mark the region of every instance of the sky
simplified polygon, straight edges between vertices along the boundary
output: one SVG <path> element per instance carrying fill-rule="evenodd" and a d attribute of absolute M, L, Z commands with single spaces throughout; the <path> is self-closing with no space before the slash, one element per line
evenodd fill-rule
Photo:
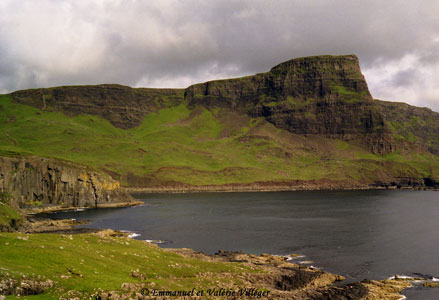
<path fill-rule="evenodd" d="M 118 83 L 135 87 L 186 87 L 195 83 L 216 79 L 243 76 L 267 71 L 276 64 L 297 57 L 327 54 L 356 54 L 359 58 L 362 69 L 374 98 L 403 102 L 439 111 L 439 1 L 435 0 L 243 0 L 158 0 L 0 0 L 0 92 L 5 93 L 20 89 L 80 84 Z"/>

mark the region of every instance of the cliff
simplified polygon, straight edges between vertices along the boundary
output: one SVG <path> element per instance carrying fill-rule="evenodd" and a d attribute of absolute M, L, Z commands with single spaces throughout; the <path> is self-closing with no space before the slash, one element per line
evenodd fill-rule
<path fill-rule="evenodd" d="M 191 106 L 202 105 L 209 107 L 228 107 L 248 114 L 254 117 L 263 117 L 278 128 L 285 129 L 295 134 L 308 135 L 318 135 L 345 140 L 354 140 L 369 147 L 373 153 L 388 153 L 393 151 L 393 139 L 390 130 L 386 127 L 382 114 L 378 111 L 370 94 L 365 79 L 361 72 L 358 59 L 354 54 L 344 56 L 319 56 L 294 59 L 275 66 L 269 72 L 243 78 L 214 81 L 194 85 L 186 89 L 185 97 Z"/>
<path fill-rule="evenodd" d="M 319 56 L 294 59 L 280 64 L 267 72 L 241 78 L 211 81 L 191 86 L 186 89 L 155 89 L 133 88 L 117 85 L 73 86 L 18 91 L 8 95 L 0 95 L 0 155 L 54 157 L 86 166 L 107 174 L 127 187 L 157 190 L 231 190 L 353 188 L 412 186 L 419 188 L 438 186 L 439 178 L 439 129 L 438 114 L 430 110 L 397 103 L 373 100 L 355 55 L 340 56 Z"/>
<path fill-rule="evenodd" d="M 410 144 L 421 150 L 429 152 L 439 156 L 439 113 L 435 112 L 428 108 L 423 108 L 410 105 L 405 103 L 376 100 L 375 101 L 386 122 L 394 133 L 396 141 L 405 145 Z"/>
<path fill-rule="evenodd" d="M 111 204 L 134 202 L 133 198 L 129 194 L 122 190 L 119 183 L 107 175 L 93 171 L 85 167 L 62 161 L 37 157 L 27 158 L 16 158 L 0 157 L 0 192 L 8 194 L 12 196 L 13 206 L 17 206 L 21 208 L 32 208 L 58 206 L 63 207 L 96 207 Z"/>
<path fill-rule="evenodd" d="M 87 114 L 100 116 L 110 121 L 115 127 L 127 129 L 140 125 L 145 115 L 163 108 L 180 104 L 183 99 L 183 90 L 175 89 L 155 89 L 141 88 L 135 89 L 125 86 L 113 84 L 104 84 L 93 86 L 68 86 L 43 89 L 34 89 L 18 91 L 11 94 L 11 97 L 18 103 L 29 105 L 43 110 L 64 112 L 66 115 L 73 116 L 83 114 Z"/>
<path fill-rule="evenodd" d="M 43 110 L 59 111 L 71 116 L 82 114 L 98 115 L 108 120 L 116 127 L 125 129 L 139 126 L 146 115 L 164 108 L 176 106 L 184 101 L 191 107 L 199 105 L 209 108 L 224 107 L 248 114 L 253 117 L 263 117 L 278 128 L 285 129 L 295 134 L 308 135 L 317 135 L 357 142 L 368 147 L 374 153 L 388 153 L 394 151 L 393 136 L 384 122 L 382 115 L 374 103 L 360 69 L 358 58 L 353 54 L 343 56 L 322 56 L 298 58 L 280 64 L 272 68 L 269 72 L 241 78 L 225 80 L 217 80 L 191 86 L 185 90 L 177 89 L 136 89 L 119 85 L 71 86 L 18 91 L 11 94 L 12 99 L 18 103 L 34 106 Z"/>

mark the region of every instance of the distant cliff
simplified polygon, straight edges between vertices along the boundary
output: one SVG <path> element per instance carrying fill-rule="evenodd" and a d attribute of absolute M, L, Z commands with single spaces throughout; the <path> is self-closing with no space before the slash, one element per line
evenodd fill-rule
<path fill-rule="evenodd" d="M 439 155 L 439 113 L 435 112 L 428 108 L 423 108 L 410 105 L 405 103 L 376 100 L 374 101 L 378 106 L 380 111 L 388 125 L 394 133 L 397 142 L 407 143 L 408 142 L 417 146 L 417 148 L 427 151 L 436 155 Z"/>
<path fill-rule="evenodd" d="M 390 130 L 386 127 L 382 114 L 378 111 L 370 94 L 365 79 L 361 72 L 358 59 L 354 54 L 344 56 L 319 56 L 294 59 L 275 66 L 269 72 L 242 78 L 212 81 L 191 86 L 185 91 L 185 96 L 191 105 L 204 105 L 208 107 L 230 107 L 235 110 L 245 112 L 253 116 L 261 116 L 277 127 L 300 135 L 319 135 L 346 140 L 355 140 L 368 146 L 373 153 L 387 153 L 393 151 L 393 138 Z"/>
<path fill-rule="evenodd" d="M 184 101 L 191 106 L 200 105 L 207 107 L 226 107 L 255 116 L 261 116 L 277 127 L 297 134 L 308 135 L 319 135 L 346 140 L 354 140 L 368 147 L 374 153 L 388 153 L 393 151 L 393 137 L 383 120 L 383 116 L 376 107 L 368 89 L 367 84 L 361 72 L 358 59 L 354 54 L 343 56 L 319 56 L 294 59 L 275 66 L 268 72 L 242 78 L 212 81 L 191 86 L 185 90 L 175 89 L 135 89 L 119 85 L 73 86 L 18 91 L 10 94 L 16 102 L 33 106 L 45 110 L 60 111 L 68 115 L 89 114 L 102 116 L 110 121 L 114 126 L 125 129 L 139 126 L 145 115 L 164 108 L 178 105 Z"/>
<path fill-rule="evenodd" d="M 97 115 L 109 120 L 116 127 L 127 129 L 140 125 L 145 115 L 163 108 L 178 105 L 183 101 L 183 90 L 177 89 L 157 89 L 139 88 L 135 89 L 125 86 L 113 84 L 105 84 L 93 86 L 69 86 L 41 89 L 34 89 L 18 91 L 11 94 L 12 98 L 18 103 L 34 106 L 42 110 L 55 111 L 59 111 L 71 116 L 83 114 Z"/>
<path fill-rule="evenodd" d="M 13 205 L 23 208 L 31 208 L 52 206 L 71 207 L 96 207 L 107 204 L 122 203 L 133 201 L 132 197 L 120 188 L 119 183 L 107 175 L 93 171 L 85 167 L 79 166 L 71 163 L 50 159 L 34 157 L 30 158 L 16 158 L 0 157 L 0 191 L 11 195 L 14 202 Z"/>
<path fill-rule="evenodd" d="M 439 180 L 439 114 L 428 109 L 414 107 L 406 104 L 373 100 L 355 54 L 339 56 L 319 56 L 299 58 L 279 64 L 267 72 L 241 78 L 211 81 L 193 85 L 185 89 L 158 89 L 136 88 L 112 84 L 89 86 L 70 86 L 24 90 L 0 96 L 0 155 L 54 157 L 93 168 L 94 172 L 106 173 L 126 187 L 156 190 L 231 190 L 294 189 L 396 187 L 412 186 L 418 188 L 437 187 Z M 46 203 L 67 203 L 78 206 L 84 200 L 90 207 L 105 200 L 110 192 L 111 203 L 116 198 L 108 189 L 96 199 L 91 196 L 98 185 L 95 179 L 80 191 L 87 197 L 72 197 L 82 179 L 76 172 L 72 181 L 66 185 L 58 178 L 49 190 L 44 182 L 35 192 L 20 185 L 27 184 L 23 177 L 35 176 L 26 170 L 26 163 L 19 173 L 24 179 L 8 182 L 26 198 L 21 204 L 43 198 Z M 48 169 L 43 166 L 40 172 L 46 174 Z M 59 185 L 66 189 L 60 194 Z M 39 176 L 33 183 L 42 181 Z"/>

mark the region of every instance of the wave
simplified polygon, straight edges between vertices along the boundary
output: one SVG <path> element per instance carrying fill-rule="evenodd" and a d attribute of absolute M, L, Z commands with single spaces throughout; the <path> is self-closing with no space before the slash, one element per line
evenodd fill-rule
<path fill-rule="evenodd" d="M 146 242 L 151 243 L 158 244 L 162 244 L 169 243 L 168 241 L 160 240 L 147 240 L 149 239 L 145 240 Z"/>
<path fill-rule="evenodd" d="M 305 260 L 303 261 L 299 261 L 300 264 L 311 264 L 314 262 L 310 260 Z"/>
<path fill-rule="evenodd" d="M 302 258 L 307 257 L 304 255 L 290 254 L 292 255 L 273 255 L 275 256 L 282 257 L 286 259 L 286 261 L 291 261 Z"/>
<path fill-rule="evenodd" d="M 389 277 L 386 279 L 392 280 L 397 279 L 401 279 L 414 280 L 414 277 L 405 275 L 401 275 L 397 274 L 396 275 Z"/>
<path fill-rule="evenodd" d="M 287 261 L 292 261 L 298 259 L 307 257 L 304 255 L 296 255 L 292 256 L 288 255 L 284 257 L 288 258 L 287 259 Z"/>

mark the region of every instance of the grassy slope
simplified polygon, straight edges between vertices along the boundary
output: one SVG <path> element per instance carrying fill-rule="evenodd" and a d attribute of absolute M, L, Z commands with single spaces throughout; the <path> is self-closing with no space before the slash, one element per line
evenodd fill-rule
<path fill-rule="evenodd" d="M 71 236 L 56 234 L 35 234 L 29 235 L 18 233 L 0 233 L 0 281 L 4 278 L 20 280 L 24 277 L 40 281 L 50 280 L 54 281 L 54 286 L 43 294 L 27 298 L 38 299 L 57 299 L 61 296 L 66 297 L 69 291 L 76 291 L 70 298 L 77 296 L 83 298 L 97 291 L 97 286 L 105 291 L 116 291 L 121 289 L 122 283 L 144 283 L 148 287 L 153 287 L 157 289 L 189 290 L 195 287 L 202 289 L 220 285 L 240 284 L 232 275 L 226 279 L 220 273 L 239 274 L 246 272 L 257 272 L 238 264 L 211 262 L 188 258 L 166 251 L 143 241 L 132 240 L 125 237 L 103 236 L 95 234 L 78 234 Z M 137 271 L 143 275 L 144 279 L 136 278 L 131 275 L 132 271 Z M 12 295 L 10 299 L 16 298 Z"/>
<path fill-rule="evenodd" d="M 12 102 L 6 94 L 0 97 L 0 155 L 23 155 L 30 154 L 63 159 L 124 175 L 129 173 L 146 178 L 147 185 L 159 185 L 169 181 L 183 182 L 195 185 L 212 184 L 245 183 L 258 181 L 291 180 L 317 180 L 321 179 L 373 181 L 389 174 L 398 176 L 407 175 L 418 177 L 439 176 L 439 157 L 421 153 L 405 154 L 394 153 L 384 156 L 370 154 L 361 148 L 343 141 L 318 137 L 302 137 L 276 128 L 262 119 L 255 119 L 225 111 L 200 109 L 189 110 L 184 104 L 149 114 L 139 127 L 126 130 L 115 128 L 108 121 L 96 116 L 84 115 L 69 117 L 61 113 L 44 111 Z M 126 175 L 122 180 L 122 184 L 128 184 Z"/>

